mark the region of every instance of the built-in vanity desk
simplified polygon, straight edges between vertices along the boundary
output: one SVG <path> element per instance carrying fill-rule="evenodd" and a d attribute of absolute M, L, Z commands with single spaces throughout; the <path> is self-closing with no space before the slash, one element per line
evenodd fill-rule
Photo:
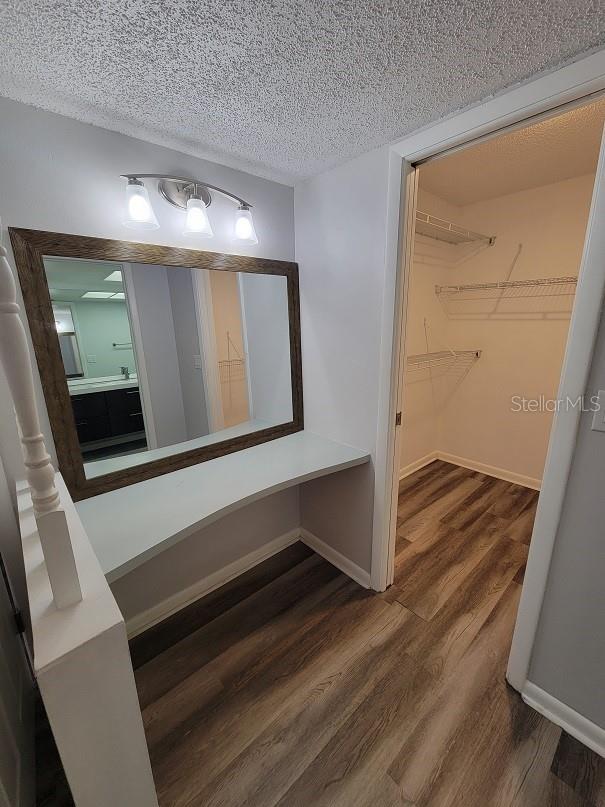
<path fill-rule="evenodd" d="M 290 261 L 230 253 L 51 232 L 9 228 L 54 443 L 61 508 L 44 516 L 48 540 L 43 554 L 29 488 L 24 482 L 18 492 L 38 680 L 78 803 L 156 805 L 127 640 L 160 623 L 300 540 L 363 586 L 370 586 L 369 557 L 355 550 L 356 535 L 372 530 L 372 504 L 365 495 L 370 475 L 368 452 L 304 431 L 302 355 L 298 266 Z M 187 211 L 203 185 L 195 179 L 145 176 L 158 181 L 158 193 Z M 231 193 L 208 188 L 205 206 L 217 192 L 237 203 L 236 217 L 253 233 L 250 204 Z M 34 452 L 43 449 L 31 408 L 26 409 Z M 132 176 L 127 183 L 128 206 L 145 188 Z M 347 490 L 343 503 L 331 493 L 342 486 Z M 99 757 L 93 780 L 88 760 Z M 300 547 L 291 548 L 285 558 L 300 554 Z M 327 388 L 325 406 L 332 405 Z"/>
<path fill-rule="evenodd" d="M 304 482 L 368 462 L 370 454 L 359 449 L 331 441 L 304 430 L 269 442 L 80 501 L 76 507 L 101 566 L 110 582 L 116 580 L 189 535 L 237 509 L 268 495 Z"/>
<path fill-rule="evenodd" d="M 148 627 L 300 539 L 363 585 L 369 585 L 369 558 L 342 545 L 343 538 L 371 530 L 371 503 L 360 495 L 358 520 L 354 491 L 366 489 L 368 452 L 304 431 L 302 359 L 298 267 L 291 261 L 11 228 L 11 235 L 53 436 L 57 460 L 74 519 L 77 513 L 131 632 Z M 351 499 L 339 514 L 332 513 L 330 489 L 345 484 Z M 309 503 L 315 496 L 326 501 L 319 507 Z M 316 485 L 312 480 L 329 475 L 333 477 Z"/>

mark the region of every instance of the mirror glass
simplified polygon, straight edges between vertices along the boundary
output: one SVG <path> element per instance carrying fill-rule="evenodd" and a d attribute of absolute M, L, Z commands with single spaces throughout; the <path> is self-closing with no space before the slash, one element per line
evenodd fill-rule
<path fill-rule="evenodd" d="M 286 276 L 65 258 L 44 257 L 44 265 L 68 388 L 87 479 L 291 421 L 293 417 L 291 384 L 289 318 Z"/>

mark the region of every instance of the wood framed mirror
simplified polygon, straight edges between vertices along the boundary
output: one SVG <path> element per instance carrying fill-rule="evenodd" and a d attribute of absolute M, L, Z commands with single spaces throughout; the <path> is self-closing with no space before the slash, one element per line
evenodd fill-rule
<path fill-rule="evenodd" d="M 10 236 L 58 458 L 58 466 L 75 501 L 257 445 L 303 429 L 303 409 L 298 268 L 295 263 L 267 259 L 16 228 L 9 228 Z"/>

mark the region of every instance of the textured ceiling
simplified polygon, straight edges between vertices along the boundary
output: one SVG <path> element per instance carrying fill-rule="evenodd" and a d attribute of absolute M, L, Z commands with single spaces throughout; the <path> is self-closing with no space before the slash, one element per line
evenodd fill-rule
<path fill-rule="evenodd" d="M 599 0 L 381 0 L 175 0 L 1 0 L 0 11 L 0 94 L 14 99 L 287 182 L 315 174 L 350 157 L 391 140 L 510 85 L 601 45 L 605 40 L 605 9 Z"/>
<path fill-rule="evenodd" d="M 420 168 L 420 187 L 455 205 L 461 206 L 595 172 L 605 119 L 605 99 L 600 101 L 542 121 L 534 125 L 491 138 L 483 142 L 430 162 Z"/>

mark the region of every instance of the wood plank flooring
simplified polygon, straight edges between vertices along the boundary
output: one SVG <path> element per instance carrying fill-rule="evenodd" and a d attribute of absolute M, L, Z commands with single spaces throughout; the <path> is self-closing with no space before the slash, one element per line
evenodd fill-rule
<path fill-rule="evenodd" d="M 295 547 L 195 607 L 194 611 L 134 643 L 133 656 L 141 664 L 136 674 L 161 807 L 273 807 L 437 807 L 448 805 L 516 807 L 600 807 L 605 804 L 605 763 L 525 705 L 505 683 L 504 675 L 537 498 L 535 492 L 442 462 L 436 462 L 401 482 L 395 585 L 382 595 L 365 592 L 307 549 Z"/>
<path fill-rule="evenodd" d="M 463 807 L 605 807 L 605 762 L 531 709 L 505 684 L 504 675 L 537 499 L 535 492 L 442 462 L 435 462 L 401 482 L 395 584 L 381 595 L 363 590 L 307 548 L 297 544 L 132 642 L 132 653 L 160 807 Z"/>

